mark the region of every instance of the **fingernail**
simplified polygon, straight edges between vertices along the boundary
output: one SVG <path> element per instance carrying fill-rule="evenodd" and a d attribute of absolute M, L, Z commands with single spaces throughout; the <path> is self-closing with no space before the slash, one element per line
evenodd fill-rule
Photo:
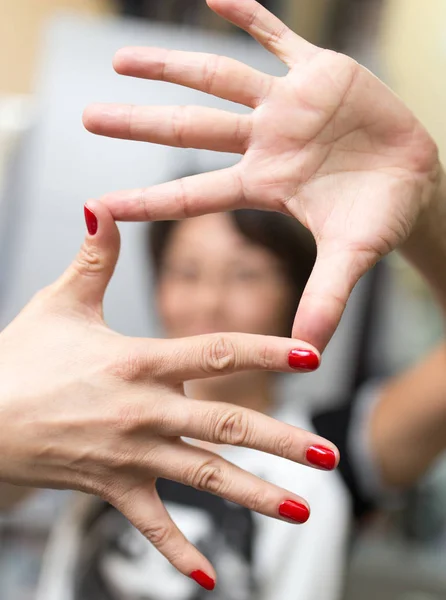
<path fill-rule="evenodd" d="M 200 586 L 209 591 L 214 590 L 215 586 L 215 580 L 210 577 L 201 570 L 196 570 L 191 573 L 190 577 L 197 582 Z"/>
<path fill-rule="evenodd" d="M 310 513 L 309 509 L 304 505 L 292 500 L 289 500 L 282 503 L 279 507 L 279 514 L 284 517 L 298 523 L 303 524 L 309 519 Z"/>
<path fill-rule="evenodd" d="M 84 209 L 85 220 L 89 234 L 93 236 L 97 233 L 98 229 L 98 221 L 96 216 L 85 204 Z"/>
<path fill-rule="evenodd" d="M 288 357 L 289 365 L 293 369 L 313 371 L 317 369 L 320 364 L 320 360 L 317 354 L 311 350 L 295 349 L 290 352 Z"/>
<path fill-rule="evenodd" d="M 328 448 L 319 445 L 315 445 L 310 447 L 307 451 L 306 456 L 308 462 L 313 465 L 326 470 L 330 471 L 334 469 L 336 465 L 336 456 L 334 451 Z"/>

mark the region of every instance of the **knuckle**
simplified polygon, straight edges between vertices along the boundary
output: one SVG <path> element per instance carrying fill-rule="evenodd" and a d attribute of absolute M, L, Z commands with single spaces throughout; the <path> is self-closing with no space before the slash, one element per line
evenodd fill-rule
<path fill-rule="evenodd" d="M 250 429 L 249 419 L 245 413 L 235 408 L 226 411 L 218 416 L 215 428 L 216 439 L 223 444 L 228 444 L 238 446 L 243 446 L 247 444 L 249 439 Z"/>
<path fill-rule="evenodd" d="M 292 455 L 292 451 L 294 447 L 294 440 L 292 434 L 285 434 L 277 438 L 275 445 L 275 451 L 276 455 L 282 458 L 288 458 Z"/>
<path fill-rule="evenodd" d="M 280 27 L 271 32 L 268 36 L 267 42 L 266 43 L 267 47 L 276 47 L 282 40 L 285 37 L 289 30 L 286 25 L 282 24 Z"/>
<path fill-rule="evenodd" d="M 126 382 L 133 382 L 139 380 L 147 370 L 147 359 L 139 353 L 133 351 L 127 351 L 124 355 L 120 355 L 112 364 L 110 369 L 113 375 Z"/>
<path fill-rule="evenodd" d="M 220 56 L 216 55 L 210 55 L 207 63 L 205 64 L 203 80 L 206 93 L 213 95 L 213 93 L 216 82 L 220 69 L 222 60 Z"/>
<path fill-rule="evenodd" d="M 172 369 L 172 360 L 171 355 L 151 347 L 140 346 L 132 342 L 128 344 L 115 355 L 108 364 L 110 372 L 116 377 L 127 382 L 139 381 L 143 379 L 155 379 L 159 380 L 168 375 Z"/>
<path fill-rule="evenodd" d="M 247 29 L 249 29 L 252 27 L 258 16 L 258 10 L 256 9 L 254 9 L 247 19 Z"/>
<path fill-rule="evenodd" d="M 237 355 L 235 345 L 232 339 L 228 335 L 224 336 L 214 336 L 204 349 L 203 361 L 204 371 L 211 373 L 217 373 L 221 374 L 228 373 L 234 370 L 237 364 Z"/>
<path fill-rule="evenodd" d="M 74 264 L 74 268 L 82 275 L 94 275 L 102 271 L 103 266 L 100 252 L 90 244 L 84 243 L 82 246 L 80 251 Z"/>
<path fill-rule="evenodd" d="M 119 509 L 127 509 L 131 507 L 132 503 L 132 498 L 127 487 L 126 482 L 122 476 L 117 476 L 116 472 L 108 466 L 102 467 L 90 477 L 89 489 L 85 491 L 93 494 Z"/>
<path fill-rule="evenodd" d="M 145 523 L 140 529 L 141 533 L 155 546 L 158 548 L 162 548 L 166 546 L 171 538 L 173 532 L 172 527 L 165 523 L 155 522 L 151 522 L 149 523 Z"/>
<path fill-rule="evenodd" d="M 175 423 L 176 415 L 172 411 L 170 407 L 165 407 L 162 399 L 150 400 L 142 402 L 138 399 L 133 402 L 126 403 L 116 409 L 110 421 L 111 428 L 119 435 L 125 437 L 144 432 L 145 436 L 145 442 L 143 448 L 140 443 L 130 450 L 133 457 L 146 457 L 145 463 L 153 458 L 155 447 L 152 441 L 156 435 L 162 435 L 172 429 Z"/>
<path fill-rule="evenodd" d="M 150 188 L 146 187 L 139 190 L 137 201 L 140 210 L 143 215 L 145 215 L 145 219 L 147 222 L 151 222 L 155 220 L 155 214 L 152 209 L 152 205 L 149 200 L 150 196 Z"/>
<path fill-rule="evenodd" d="M 186 185 L 185 178 L 181 178 L 177 180 L 177 189 L 176 200 L 177 204 L 181 207 L 184 219 L 190 217 L 190 208 L 188 196 L 186 189 Z"/>
<path fill-rule="evenodd" d="M 103 479 L 105 480 L 93 484 L 89 487 L 88 492 L 93 494 L 96 496 L 102 498 L 106 502 L 113 504 L 115 503 L 120 494 L 115 482 L 114 479 Z"/>
<path fill-rule="evenodd" d="M 257 365 L 260 369 L 267 370 L 271 370 L 274 365 L 274 354 L 272 349 L 266 344 L 259 349 L 258 356 Z"/>
<path fill-rule="evenodd" d="M 129 426 L 125 424 L 126 430 L 119 429 L 120 425 L 114 424 L 110 444 L 112 447 L 106 459 L 106 469 L 108 476 L 118 480 L 124 479 L 131 473 L 144 473 L 146 477 L 151 477 L 155 472 L 160 462 L 160 452 L 157 444 L 152 441 L 147 443 L 142 443 L 138 437 L 135 442 L 131 438 L 136 432 L 136 425 Z"/>
<path fill-rule="evenodd" d="M 246 497 L 246 502 L 250 509 L 251 510 L 257 512 L 262 512 L 265 506 L 265 502 L 266 498 L 264 493 L 259 490 L 257 491 L 250 492 L 250 496 Z"/>
<path fill-rule="evenodd" d="M 243 148 L 247 149 L 249 144 L 249 140 L 251 132 L 250 122 L 246 120 L 245 115 L 237 115 L 236 118 L 235 141 L 237 145 Z"/>
<path fill-rule="evenodd" d="M 175 348 L 173 351 L 170 343 L 164 344 L 165 340 L 151 340 L 149 345 L 145 344 L 141 347 L 142 360 L 142 364 L 148 376 L 152 377 L 159 380 L 167 378 L 170 379 L 179 359 L 180 361 L 179 355 Z"/>
<path fill-rule="evenodd" d="M 119 407 L 116 412 L 114 426 L 118 431 L 132 433 L 138 431 L 144 426 L 145 418 L 145 412 L 142 405 L 136 402 L 134 403 L 129 402 Z"/>
<path fill-rule="evenodd" d="M 189 107 L 185 106 L 178 106 L 175 110 L 173 115 L 172 122 L 174 137 L 176 141 L 178 146 L 182 148 L 186 147 L 185 137 L 189 122 L 190 114 Z"/>
<path fill-rule="evenodd" d="M 123 477 L 130 472 L 135 472 L 144 473 L 148 476 L 151 476 L 155 469 L 155 465 L 159 464 L 159 451 L 156 444 L 152 443 L 148 443 L 142 444 L 139 442 L 135 443 L 121 444 L 119 448 L 113 452 L 108 461 L 108 468 L 114 476 Z M 130 437 L 135 431 L 135 426 L 132 426 L 130 433 L 128 427 L 124 432 L 117 430 L 122 437 L 125 433 Z"/>
<path fill-rule="evenodd" d="M 210 459 L 196 467 L 194 467 L 190 475 L 186 474 L 188 480 L 188 484 L 200 491 L 206 491 L 214 494 L 218 494 L 222 491 L 224 476 L 220 462 L 214 459 Z"/>

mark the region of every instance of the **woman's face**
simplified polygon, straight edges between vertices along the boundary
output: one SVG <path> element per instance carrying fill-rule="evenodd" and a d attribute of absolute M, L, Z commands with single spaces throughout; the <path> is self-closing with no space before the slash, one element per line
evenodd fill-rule
<path fill-rule="evenodd" d="M 239 232 L 230 215 L 216 214 L 186 220 L 176 225 L 170 237 L 161 269 L 157 295 L 159 312 L 168 337 L 180 337 L 224 331 L 241 332 L 271 335 L 288 335 L 289 324 L 287 320 L 292 303 L 296 302 L 291 286 L 283 272 L 279 260 L 267 249 L 252 243 Z"/>

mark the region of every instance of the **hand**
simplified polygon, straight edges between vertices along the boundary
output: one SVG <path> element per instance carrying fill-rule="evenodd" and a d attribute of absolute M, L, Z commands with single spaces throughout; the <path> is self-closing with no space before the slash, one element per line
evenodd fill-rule
<path fill-rule="evenodd" d="M 251 34 L 255 39 L 285 62 L 290 69 L 286 77 L 272 77 L 233 60 L 216 56 L 146 48 L 129 48 L 116 53 L 114 68 L 121 74 L 182 84 L 253 108 L 250 116 L 196 107 L 135 107 L 119 105 L 98 105 L 89 107 L 83 116 L 86 128 L 97 134 L 185 147 L 203 148 L 243 154 L 242 160 L 232 168 L 141 190 L 111 194 L 103 199 L 117 220 L 177 219 L 213 212 L 246 207 L 280 211 L 295 217 L 312 231 L 318 246 L 317 262 L 298 309 L 292 336 L 307 340 L 322 350 L 335 330 L 352 289 L 362 275 L 382 257 L 406 240 L 423 212 L 429 205 L 441 177 L 436 146 L 426 131 L 404 104 L 379 80 L 349 57 L 316 47 L 299 37 L 254 0 L 206 0 L 213 10 Z"/>
<path fill-rule="evenodd" d="M 0 419 L 2 431 L 0 438 L 0 481 L 31 486 L 75 489 L 98 495 L 115 506 L 182 572 L 189 575 L 196 569 L 215 576 L 209 563 L 180 533 L 169 517 L 156 492 L 155 483 L 157 476 L 167 478 L 211 492 L 269 516 L 281 518 L 279 506 L 288 499 L 301 504 L 301 515 L 308 514 L 307 506 L 298 496 L 268 483 L 232 465 L 217 455 L 184 442 L 180 436 L 217 443 L 241 445 L 307 464 L 307 450 L 316 444 L 328 447 L 335 463 L 338 459 L 337 450 L 329 442 L 263 415 L 237 406 L 187 399 L 183 392 L 183 381 L 251 369 L 291 371 L 287 358 L 291 349 L 300 348 L 309 354 L 314 350 L 307 344 L 273 337 L 236 334 L 207 335 L 176 340 L 130 339 L 108 329 L 102 318 L 102 301 L 119 255 L 119 232 L 106 206 L 96 202 L 89 204 L 93 228 L 75 261 L 59 281 L 39 293 L 9 327 L 0 334 Z"/>

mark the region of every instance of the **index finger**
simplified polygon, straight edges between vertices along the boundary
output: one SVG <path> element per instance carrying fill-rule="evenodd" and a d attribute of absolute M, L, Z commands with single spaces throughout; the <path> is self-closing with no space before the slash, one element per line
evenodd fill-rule
<path fill-rule="evenodd" d="M 109 193 L 100 198 L 101 202 L 107 206 L 112 213 L 116 221 L 143 221 L 176 220 L 198 216 L 205 214 L 227 211 L 245 207 L 245 201 L 242 181 L 237 165 L 219 170 L 181 178 L 177 180 L 139 189 L 129 190 Z M 260 204 L 257 208 L 269 208 Z"/>
<path fill-rule="evenodd" d="M 157 340 L 156 345 L 151 342 L 141 341 L 140 347 L 142 371 L 149 370 L 152 376 L 172 382 L 181 382 L 244 371 L 263 370 L 281 372 L 314 372 L 320 365 L 320 354 L 313 346 L 301 341 L 279 337 L 237 333 L 219 333 L 169 340 Z"/>

